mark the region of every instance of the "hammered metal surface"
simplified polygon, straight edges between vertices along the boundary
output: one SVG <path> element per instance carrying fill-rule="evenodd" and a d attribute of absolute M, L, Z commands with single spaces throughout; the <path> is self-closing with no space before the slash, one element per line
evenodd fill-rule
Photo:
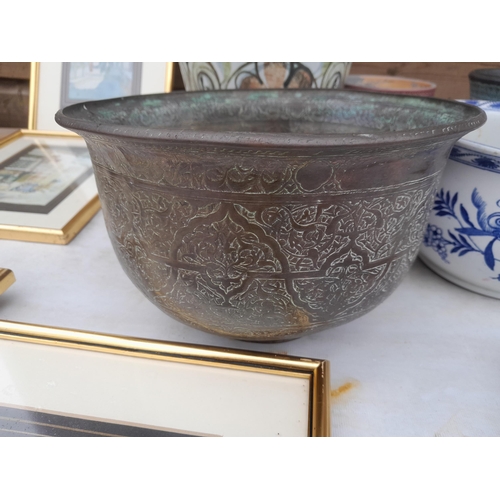
<path fill-rule="evenodd" d="M 127 275 L 149 299 L 168 314 L 196 328 L 239 339 L 266 342 L 286 340 L 352 320 L 374 308 L 395 289 L 416 257 L 439 175 L 457 135 L 397 144 L 346 145 L 312 148 L 301 144 L 290 147 L 276 145 L 212 144 L 206 141 L 181 143 L 170 140 L 159 141 L 82 131 L 73 126 L 87 141 L 94 167 L 107 228 L 116 253 Z M 269 121 L 269 114 L 261 109 L 260 114 Z"/>

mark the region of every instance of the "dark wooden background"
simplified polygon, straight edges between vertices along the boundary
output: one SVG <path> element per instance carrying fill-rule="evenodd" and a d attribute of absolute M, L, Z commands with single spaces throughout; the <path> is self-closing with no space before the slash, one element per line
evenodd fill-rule
<path fill-rule="evenodd" d="M 27 126 L 28 121 L 29 91 L 30 63 L 28 62 L 12 63 L 0 62 L 0 127 L 5 127 L 22 128 Z"/>

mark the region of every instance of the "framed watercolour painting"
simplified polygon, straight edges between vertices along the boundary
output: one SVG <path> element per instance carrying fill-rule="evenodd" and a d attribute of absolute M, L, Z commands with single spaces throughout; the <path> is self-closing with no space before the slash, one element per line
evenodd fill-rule
<path fill-rule="evenodd" d="M 9 239 L 60 244 L 68 244 L 99 209 L 100 205 L 89 153 L 83 139 L 76 136 L 63 136 L 53 133 L 42 133 L 21 130 L 0 141 L 0 239 Z"/>
<path fill-rule="evenodd" d="M 256 437 L 279 436 L 329 436 L 329 361 L 300 358 L 280 355 L 122 337 L 3 321 L 0 321 L 0 436 L 251 436 Z"/>
<path fill-rule="evenodd" d="M 14 274 L 10 269 L 0 268 L 0 295 L 6 291 L 15 281 L 15 278 Z"/>
<path fill-rule="evenodd" d="M 173 86 L 173 63 L 157 62 L 41 62 L 31 63 L 28 129 L 33 130 L 51 130 L 73 135 L 58 125 L 53 118 L 58 110 L 71 104 L 89 100 L 98 100 L 140 94 L 150 94 L 170 92 Z"/>

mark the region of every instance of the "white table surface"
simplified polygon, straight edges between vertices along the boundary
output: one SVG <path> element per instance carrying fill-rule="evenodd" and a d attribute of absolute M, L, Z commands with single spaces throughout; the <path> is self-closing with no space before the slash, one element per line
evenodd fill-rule
<path fill-rule="evenodd" d="M 73 241 L 66 246 L 0 240 L 0 266 L 14 270 L 17 282 L 0 297 L 0 319 L 129 336 L 286 354 L 330 360 L 332 397 L 331 402 L 332 436 L 500 436 L 500 301 L 470 292 L 446 281 L 417 261 L 398 289 L 380 306 L 366 315 L 345 325 L 285 343 L 262 344 L 237 341 L 197 331 L 170 318 L 148 301 L 123 273 L 109 241 L 100 211 Z"/>

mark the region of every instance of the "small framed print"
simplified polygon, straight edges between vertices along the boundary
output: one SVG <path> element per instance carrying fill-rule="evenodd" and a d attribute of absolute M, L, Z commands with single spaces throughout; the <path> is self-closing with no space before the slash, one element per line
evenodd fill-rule
<path fill-rule="evenodd" d="M 0 268 L 0 295 L 4 293 L 15 281 L 15 277 L 13 272 L 12 271 L 8 269 Z"/>
<path fill-rule="evenodd" d="M 0 239 L 8 239 L 60 244 L 68 244 L 99 209 L 100 205 L 89 153 L 84 140 L 76 136 L 62 136 L 56 133 L 45 133 L 21 130 L 0 141 Z"/>
<path fill-rule="evenodd" d="M 33 130 L 56 131 L 73 135 L 57 124 L 54 119 L 55 113 L 60 109 L 72 104 L 84 101 L 105 99 L 140 94 L 151 94 L 169 92 L 173 89 L 173 62 L 56 62 L 32 62 L 31 66 L 28 129 Z"/>
<path fill-rule="evenodd" d="M 122 337 L 10 322 L 0 320 L 0 436 L 248 436 L 257 437 L 280 436 L 329 436 L 329 361 L 300 358 L 271 354 Z"/>

